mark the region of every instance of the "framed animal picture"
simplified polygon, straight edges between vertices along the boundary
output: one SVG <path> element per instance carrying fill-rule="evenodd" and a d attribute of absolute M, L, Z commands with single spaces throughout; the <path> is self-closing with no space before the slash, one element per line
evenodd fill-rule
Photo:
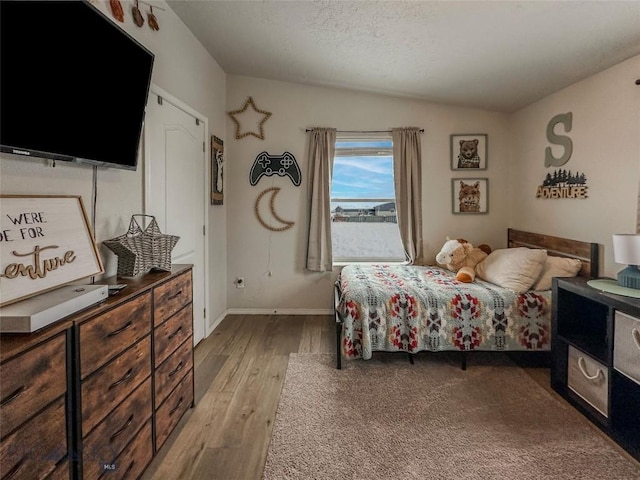
<path fill-rule="evenodd" d="M 486 214 L 489 210 L 489 178 L 452 178 L 452 213 L 457 214 Z"/>
<path fill-rule="evenodd" d="M 210 205 L 223 205 L 224 201 L 223 184 L 224 153 L 223 140 L 212 134 L 211 141 L 211 173 L 210 186 L 211 184 L 210 201 Z"/>
<path fill-rule="evenodd" d="M 453 134 L 451 137 L 451 170 L 486 170 L 488 162 L 487 154 L 488 150 L 487 145 L 488 139 L 486 134 Z"/>

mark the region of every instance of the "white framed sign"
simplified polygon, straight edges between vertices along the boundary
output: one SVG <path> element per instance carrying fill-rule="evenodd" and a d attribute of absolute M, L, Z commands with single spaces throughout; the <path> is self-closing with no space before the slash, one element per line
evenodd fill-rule
<path fill-rule="evenodd" d="M 4 306 L 88 277 L 103 273 L 104 269 L 89 225 L 81 196 L 38 196 L 0 195 L 0 306 Z"/>

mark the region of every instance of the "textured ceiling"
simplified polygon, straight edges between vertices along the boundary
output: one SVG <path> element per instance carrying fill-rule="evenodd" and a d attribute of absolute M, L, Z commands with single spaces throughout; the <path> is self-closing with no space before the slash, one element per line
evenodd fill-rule
<path fill-rule="evenodd" d="M 569 85 L 640 53 L 640 1 L 410 1 L 169 1 L 171 7 L 227 73 L 316 85 L 323 85 L 405 96 L 449 104 L 512 112 Z"/>

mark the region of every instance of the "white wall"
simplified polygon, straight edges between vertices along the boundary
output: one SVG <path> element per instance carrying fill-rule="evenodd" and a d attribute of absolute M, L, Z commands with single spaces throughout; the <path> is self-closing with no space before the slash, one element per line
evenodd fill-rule
<path fill-rule="evenodd" d="M 634 233 L 636 229 L 638 201 L 638 184 L 640 172 L 640 87 L 634 84 L 640 71 L 640 55 L 558 92 L 513 114 L 511 119 L 510 188 L 510 224 L 515 228 L 599 243 L 604 249 L 600 275 L 613 276 L 623 267 L 613 262 L 611 234 L 616 233 Z M 587 174 L 588 199 L 536 199 L 536 190 L 548 172 L 552 172 L 556 167 L 544 168 L 545 149 L 549 144 L 546 138 L 546 125 L 555 114 L 573 112 L 573 129 L 568 135 L 573 140 L 573 155 L 562 168 Z M 563 152 L 554 149 L 556 157 Z M 561 126 L 557 132 L 564 132 Z"/>
<path fill-rule="evenodd" d="M 155 10 L 160 26 L 159 32 L 133 26 L 128 4 L 124 29 L 155 53 L 153 82 L 209 118 L 209 133 L 225 139 L 225 206 L 210 206 L 210 322 L 220 318 L 227 309 L 275 311 L 328 311 L 331 307 L 332 284 L 337 272 L 322 274 L 305 272 L 307 212 L 307 168 L 305 127 L 329 126 L 344 130 L 384 129 L 411 125 L 426 129 L 422 137 L 423 161 L 424 240 L 427 259 L 431 261 L 447 236 L 464 237 L 476 244 L 487 243 L 496 248 L 505 246 L 507 226 L 604 244 L 604 274 L 612 275 L 621 268 L 612 261 L 611 233 L 635 231 L 640 159 L 640 87 L 632 85 L 640 70 L 640 57 L 636 57 L 548 97 L 512 115 L 452 107 L 400 98 L 237 76 L 227 76 L 165 2 L 153 2 L 166 11 Z M 3 194 L 81 194 L 88 209 L 91 204 L 92 168 L 58 162 L 55 169 L 45 160 L 26 160 L 4 154 L 0 161 L 0 189 Z M 572 110 L 574 153 L 566 168 L 583 171 L 588 175 L 589 198 L 585 200 L 535 200 L 535 192 L 548 170 L 544 167 L 545 129 L 551 116 Z M 143 173 L 141 167 L 135 172 L 111 169 L 99 169 L 96 235 L 98 242 L 124 232 L 132 214 L 141 212 L 143 203 Z M 449 135 L 459 133 L 488 133 L 488 170 L 465 175 L 450 169 Z M 490 212 L 486 215 L 451 215 L 451 177 L 480 176 L 490 178 Z M 292 152 L 298 160 L 303 175 L 302 186 L 295 188 L 287 178 L 264 177 L 256 187 L 249 186 L 249 171 L 256 155 L 263 150 L 272 153 Z M 265 141 L 249 136 L 236 141 L 233 124 L 224 111 L 239 109 L 251 95 L 258 107 L 274 113 L 265 124 Z M 297 222 L 293 228 L 284 232 L 270 232 L 259 225 L 254 214 L 254 203 L 258 193 L 271 184 L 283 188 L 275 203 L 280 216 Z M 116 258 L 104 248 L 100 248 L 109 275 L 115 272 Z M 236 289 L 232 282 L 237 275 L 245 277 L 246 289 Z M 111 18 L 107 1 L 97 4 Z"/>
<path fill-rule="evenodd" d="M 225 139 L 225 115 L 226 75 L 215 61 L 165 2 L 152 2 L 166 11 L 154 10 L 160 27 L 159 32 L 151 31 L 146 22 L 140 29 L 133 24 L 130 11 L 131 3 L 124 1 L 125 15 L 125 24 L 115 22 L 155 54 L 152 82 L 168 92 L 208 118 L 210 133 Z M 84 165 L 71 165 L 59 161 L 54 169 L 46 160 L 28 160 L 9 155 L 2 155 L 0 162 L 0 191 L 4 194 L 62 194 L 81 195 L 87 209 L 91 210 L 92 178 L 92 167 Z M 142 160 L 136 172 L 102 168 L 98 170 L 96 237 L 98 242 L 118 235 L 126 231 L 131 214 L 142 213 L 143 201 L 143 181 Z M 213 206 L 209 208 L 210 232 L 210 321 L 215 320 L 226 311 L 226 206 Z M 115 256 L 102 246 L 100 252 L 109 275 L 114 274 L 117 263 Z M 93 3 L 113 20 L 107 0 Z M 140 4 L 146 19 L 147 6 Z"/>
<path fill-rule="evenodd" d="M 316 87 L 238 76 L 228 76 L 227 110 L 238 110 L 250 95 L 259 108 L 273 113 L 264 125 L 265 140 L 249 136 L 236 141 L 232 120 L 227 120 L 228 138 L 225 151 L 227 156 L 228 240 L 228 308 L 237 310 L 290 311 L 329 310 L 332 306 L 332 285 L 337 272 L 324 274 L 305 272 L 307 214 L 307 168 L 305 128 L 316 126 L 334 127 L 340 130 L 376 130 L 407 126 L 425 128 L 422 138 L 423 166 L 424 237 L 427 259 L 433 260 L 447 236 L 466 238 L 473 243 L 488 243 L 495 247 L 505 246 L 509 215 L 508 180 L 508 116 L 504 114 L 450 107 L 412 100 L 337 89 Z M 488 133 L 488 170 L 465 174 L 450 170 L 450 135 L 456 133 Z M 490 213 L 485 215 L 452 215 L 451 210 L 451 177 L 490 177 Z M 294 154 L 302 171 L 302 184 L 296 188 L 287 177 L 264 177 L 253 188 L 249 183 L 249 172 L 257 154 L 263 151 L 276 155 L 288 151 Z M 259 193 L 271 185 L 283 188 L 275 201 L 277 212 L 282 218 L 295 221 L 294 228 L 282 232 L 271 232 L 262 227 L 255 218 L 254 203 Z M 238 275 L 245 278 L 245 289 L 237 289 L 232 282 Z"/>

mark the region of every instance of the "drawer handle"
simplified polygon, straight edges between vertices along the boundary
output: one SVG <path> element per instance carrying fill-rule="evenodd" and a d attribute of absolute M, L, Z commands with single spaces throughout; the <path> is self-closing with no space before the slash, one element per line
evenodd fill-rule
<path fill-rule="evenodd" d="M 122 478 L 127 478 L 129 473 L 130 473 L 134 466 L 135 462 L 135 460 L 132 460 L 124 474 Z"/>
<path fill-rule="evenodd" d="M 110 436 L 110 442 L 112 442 L 119 436 L 130 426 L 133 421 L 134 417 L 133 413 L 128 419 L 124 426 Z"/>
<path fill-rule="evenodd" d="M 111 337 L 112 337 L 117 335 L 121 333 L 126 330 L 132 326 L 133 322 L 130 320 L 129 322 L 122 327 L 116 330 L 111 332 L 106 336 Z"/>
<path fill-rule="evenodd" d="M 56 462 L 55 467 L 56 468 L 63 463 L 68 460 L 68 454 L 65 454 L 61 459 Z"/>
<path fill-rule="evenodd" d="M 2 480 L 9 480 L 14 477 L 19 471 L 23 465 L 26 459 L 26 456 L 21 458 L 18 462 L 7 474 L 2 477 Z"/>
<path fill-rule="evenodd" d="M 168 336 L 168 339 L 172 339 L 173 338 L 181 332 L 183 327 L 181 325 L 180 327 L 173 332 L 173 333 Z"/>
<path fill-rule="evenodd" d="M 118 380 L 111 384 L 108 388 L 109 390 L 116 387 L 126 381 L 131 377 L 133 372 L 133 368 L 130 368 L 121 379 Z"/>
<path fill-rule="evenodd" d="M 179 291 L 172 295 L 167 298 L 168 301 L 170 301 L 176 298 L 182 294 L 182 290 L 179 290 Z"/>
<path fill-rule="evenodd" d="M 4 399 L 3 398 L 0 402 L 0 406 L 4 406 L 8 404 L 16 399 L 25 391 L 26 391 L 27 387 L 23 385 L 15 390 L 14 392 Z"/>
<path fill-rule="evenodd" d="M 177 404 L 169 413 L 169 415 L 171 415 L 179 409 L 183 403 L 184 398 L 181 396 L 178 403 Z"/>
<path fill-rule="evenodd" d="M 183 361 L 180 361 L 176 368 L 168 374 L 168 377 L 171 377 L 178 373 L 184 366 Z"/>
<path fill-rule="evenodd" d="M 587 371 L 584 357 L 579 357 L 578 360 L 578 365 L 581 372 L 584 376 L 586 378 L 591 381 L 594 381 L 598 379 L 603 373 L 602 369 L 598 369 L 595 374 L 596 375 L 591 376 Z"/>
<path fill-rule="evenodd" d="M 632 337 L 637 348 L 640 349 L 640 330 L 633 328 L 632 331 Z"/>

